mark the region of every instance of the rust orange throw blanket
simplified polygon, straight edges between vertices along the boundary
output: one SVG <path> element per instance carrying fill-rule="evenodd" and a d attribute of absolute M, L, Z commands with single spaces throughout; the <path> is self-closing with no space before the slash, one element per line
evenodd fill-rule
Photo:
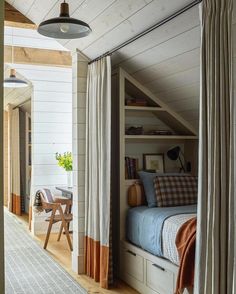
<path fill-rule="evenodd" d="M 197 222 L 196 217 L 192 218 L 182 225 L 177 234 L 176 239 L 176 245 L 178 252 L 180 260 L 180 264 L 177 281 L 176 290 L 176 294 L 182 293 L 185 288 L 193 288 L 194 282 L 194 276 L 195 256 L 195 252 L 196 230 L 196 224 Z"/>

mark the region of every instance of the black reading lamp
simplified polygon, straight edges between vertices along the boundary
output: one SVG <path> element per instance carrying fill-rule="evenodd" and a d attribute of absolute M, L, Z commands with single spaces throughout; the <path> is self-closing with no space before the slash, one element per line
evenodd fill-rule
<path fill-rule="evenodd" d="M 182 161 L 181 156 L 182 155 L 184 159 L 184 156 L 181 150 L 180 146 L 177 146 L 167 151 L 167 155 L 169 159 L 174 160 L 178 160 L 180 161 L 181 169 L 180 167 L 180 172 L 186 172 L 185 165 Z M 190 171 L 191 171 L 191 167 L 189 167 L 190 163 L 188 163 L 188 167 L 187 170 Z M 184 160 L 185 162 L 185 159 Z"/>

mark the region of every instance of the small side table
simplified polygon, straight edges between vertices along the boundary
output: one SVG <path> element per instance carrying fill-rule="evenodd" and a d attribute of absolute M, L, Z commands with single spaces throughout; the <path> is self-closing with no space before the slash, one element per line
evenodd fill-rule
<path fill-rule="evenodd" d="M 73 188 L 68 187 L 64 186 L 60 187 L 56 187 L 56 189 L 62 192 L 62 196 L 66 197 L 67 198 L 72 200 L 73 202 Z"/>
<path fill-rule="evenodd" d="M 73 202 L 73 188 L 69 187 L 63 186 L 61 187 L 56 187 L 56 189 L 62 192 L 62 196 L 72 200 Z M 71 212 L 72 206 L 71 205 L 69 212 L 70 214 Z M 71 233 L 72 233 L 72 231 L 68 231 Z M 69 230 L 69 227 L 68 228 Z"/>

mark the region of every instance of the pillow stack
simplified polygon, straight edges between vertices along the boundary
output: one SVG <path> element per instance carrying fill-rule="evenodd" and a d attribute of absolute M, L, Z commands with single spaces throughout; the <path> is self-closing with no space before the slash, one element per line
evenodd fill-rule
<path fill-rule="evenodd" d="M 147 202 L 149 208 L 156 207 L 157 205 L 157 201 L 155 193 L 154 183 L 154 179 L 159 175 L 161 175 L 161 173 L 153 173 L 142 171 L 141 170 L 138 174 L 143 184 L 146 198 Z"/>

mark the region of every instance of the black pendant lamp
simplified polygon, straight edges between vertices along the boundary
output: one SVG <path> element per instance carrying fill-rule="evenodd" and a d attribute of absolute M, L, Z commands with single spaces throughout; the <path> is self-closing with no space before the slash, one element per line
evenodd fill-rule
<path fill-rule="evenodd" d="M 60 16 L 55 18 L 54 18 L 44 21 L 39 25 L 38 30 L 39 33 L 45 36 L 58 39 L 72 39 L 81 38 L 87 36 L 91 31 L 91 29 L 88 24 L 80 20 L 73 18 L 70 17 L 69 12 L 69 4 L 64 1 L 61 5 Z"/>
<path fill-rule="evenodd" d="M 4 79 L 3 87 L 4 86 L 6 88 L 21 88 L 29 86 L 27 85 L 29 84 L 25 81 L 16 77 L 16 70 L 14 69 L 10 69 L 10 74 L 9 78 Z M 11 58 L 12 66 L 14 63 L 14 54 L 13 37 L 13 29 L 12 32 L 12 39 L 11 54 Z"/>
<path fill-rule="evenodd" d="M 11 77 L 4 79 L 4 87 L 9 88 L 20 88 L 27 87 L 28 85 L 26 81 L 19 79 L 16 77 L 16 71 L 15 69 L 11 69 L 10 72 L 10 76 Z"/>

